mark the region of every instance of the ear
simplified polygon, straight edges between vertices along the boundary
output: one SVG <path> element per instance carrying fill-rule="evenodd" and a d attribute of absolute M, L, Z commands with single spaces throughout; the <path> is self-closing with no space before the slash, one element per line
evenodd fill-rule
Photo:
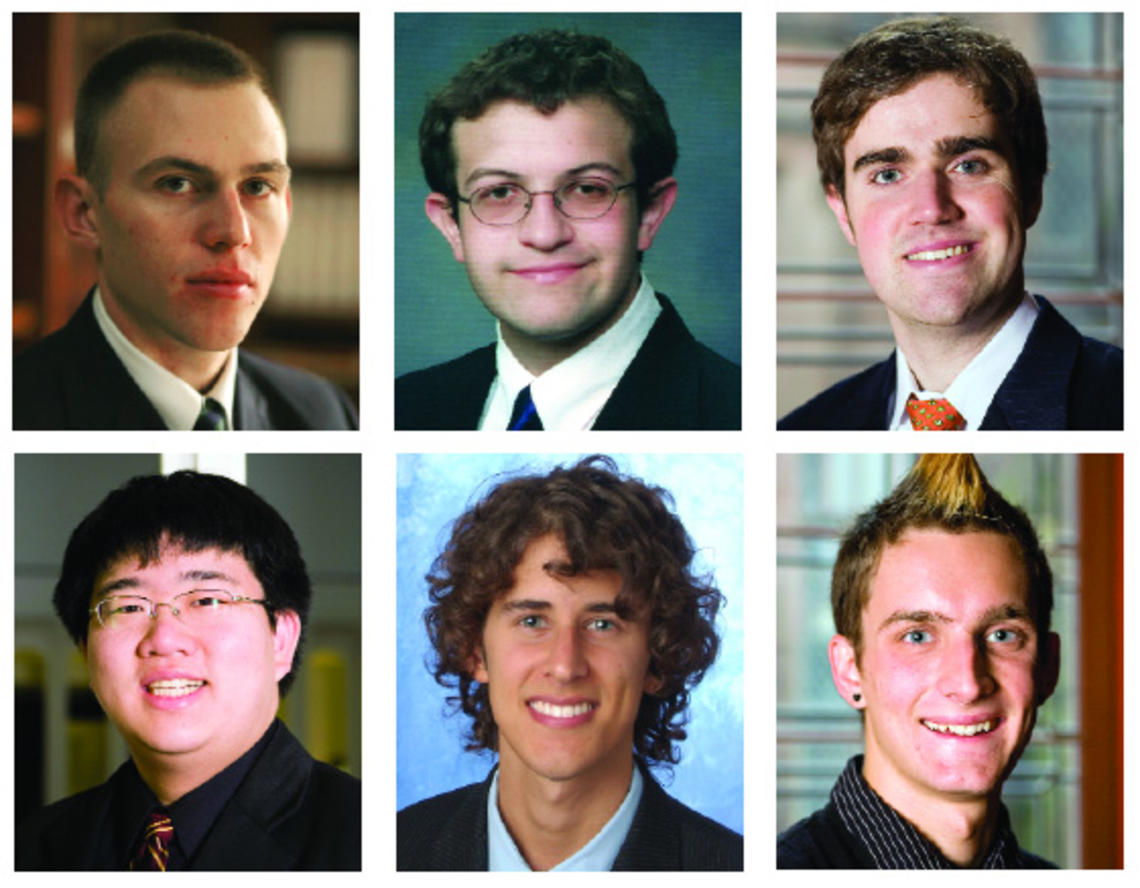
<path fill-rule="evenodd" d="M 829 642 L 828 652 L 833 681 L 841 697 L 855 709 L 864 709 L 866 704 L 865 699 L 855 700 L 856 695 L 863 696 L 862 683 L 853 644 L 846 636 L 835 634 Z"/>
<path fill-rule="evenodd" d="M 274 631 L 274 656 L 275 676 L 278 681 L 290 672 L 301 631 L 301 622 L 297 613 L 292 610 L 281 610 L 274 613 L 275 626 Z"/>
<path fill-rule="evenodd" d="M 292 202 L 291 185 L 287 185 L 285 189 L 285 201 L 287 213 L 287 217 L 291 220 L 292 208 Z"/>
<path fill-rule="evenodd" d="M 468 672 L 475 680 L 481 684 L 487 684 L 489 681 L 489 675 L 486 666 L 484 652 L 481 647 L 477 647 L 468 658 L 467 665 Z"/>
<path fill-rule="evenodd" d="M 1047 701 L 1056 688 L 1059 679 L 1060 651 L 1061 642 L 1058 633 L 1050 632 L 1044 641 L 1042 648 L 1038 653 L 1038 662 L 1036 668 L 1037 698 L 1035 703 L 1039 706 Z"/>
<path fill-rule="evenodd" d="M 652 672 L 647 670 L 646 677 L 643 686 L 643 693 L 651 695 L 655 695 L 661 690 L 664 685 L 664 681 L 660 676 L 656 675 Z"/>
<path fill-rule="evenodd" d="M 458 223 L 452 212 L 452 205 L 445 195 L 433 191 L 425 200 L 425 212 L 432 224 L 440 231 L 451 246 L 455 259 L 460 262 L 465 262 L 462 241 Z"/>
<path fill-rule="evenodd" d="M 56 183 L 54 197 L 56 213 L 66 233 L 74 242 L 88 249 L 97 250 L 100 246 L 98 228 L 95 218 L 94 209 L 98 200 L 93 186 L 84 177 L 69 174 L 61 177 Z"/>
<path fill-rule="evenodd" d="M 642 208 L 638 230 L 638 251 L 643 252 L 650 248 L 661 225 L 675 203 L 677 191 L 677 182 L 673 177 L 659 180 L 650 190 L 647 204 Z"/>
<path fill-rule="evenodd" d="M 834 185 L 828 185 L 826 191 L 826 200 L 833 213 L 844 236 L 852 246 L 856 246 L 853 232 L 848 215 L 844 196 L 838 192 Z"/>

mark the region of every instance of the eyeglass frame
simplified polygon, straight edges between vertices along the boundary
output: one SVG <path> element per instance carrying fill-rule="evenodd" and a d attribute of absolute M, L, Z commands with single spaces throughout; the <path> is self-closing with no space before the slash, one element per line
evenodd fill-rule
<path fill-rule="evenodd" d="M 556 210 L 566 218 L 575 221 L 590 221 L 604 217 L 612 210 L 623 190 L 636 186 L 636 179 L 620 185 L 615 185 L 613 198 L 609 206 L 602 212 L 595 216 L 579 217 L 571 216 L 565 211 L 556 195 L 561 189 L 582 180 L 575 179 L 554 190 L 531 191 L 524 186 L 514 183 L 500 183 L 496 185 L 487 185 L 466 197 L 457 194 L 456 201 L 468 205 L 474 218 L 482 224 L 494 227 L 509 227 L 520 223 L 525 220 L 533 208 L 535 196 L 550 195 Z M 489 189 L 502 186 L 502 184 L 509 184 L 525 192 L 528 196 L 523 215 L 511 222 L 487 222 L 478 215 L 472 205 L 472 198 L 479 192 Z"/>
<path fill-rule="evenodd" d="M 108 624 L 104 622 L 99 610 L 104 603 L 117 599 L 132 599 L 140 602 L 146 602 L 149 606 L 148 619 L 152 621 L 157 620 L 159 608 L 164 606 L 169 608 L 173 616 L 181 621 L 182 610 L 176 604 L 180 598 L 205 592 L 221 593 L 229 596 L 229 600 L 225 601 L 225 605 L 248 603 L 259 604 L 266 608 L 272 623 L 273 605 L 266 599 L 259 599 L 234 594 L 224 590 L 216 589 L 193 589 L 175 595 L 171 602 L 157 602 L 147 596 L 123 594 L 112 594 L 104 596 L 89 611 L 89 616 L 94 616 L 100 628 L 105 629 L 109 628 Z"/>

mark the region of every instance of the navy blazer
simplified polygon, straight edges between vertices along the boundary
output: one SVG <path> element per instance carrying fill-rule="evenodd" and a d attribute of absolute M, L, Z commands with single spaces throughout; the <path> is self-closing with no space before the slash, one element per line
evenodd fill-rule
<path fill-rule="evenodd" d="M 1120 348 L 1081 335 L 1045 298 L 1037 297 L 1041 310 L 1020 355 L 998 389 L 980 427 L 984 430 L 1121 430 L 1123 426 L 1123 354 Z M 896 360 L 893 352 L 886 360 L 837 383 L 784 417 L 776 426 L 782 430 L 886 430 L 888 422 L 887 406 L 896 388 Z"/>
<path fill-rule="evenodd" d="M 614 863 L 613 871 L 741 871 L 743 867 L 743 840 L 739 834 L 685 806 L 665 793 L 641 761 L 636 761 L 644 779 L 643 792 L 629 832 Z M 483 781 L 408 806 L 397 814 L 397 871 L 486 871 L 488 867 L 487 840 L 487 804 L 494 768 Z"/>
<path fill-rule="evenodd" d="M 166 424 L 113 351 L 98 326 L 93 310 L 93 297 L 90 293 L 66 325 L 15 358 L 13 374 L 13 428 L 47 430 L 166 430 Z M 323 378 L 239 350 L 233 417 L 236 430 L 336 430 L 357 428 L 356 411 L 345 393 Z"/>
<path fill-rule="evenodd" d="M 656 294 L 662 309 L 644 342 L 601 411 L 593 427 L 597 430 L 739 430 L 741 426 L 741 369 L 695 340 L 666 296 Z M 395 381 L 395 428 L 399 430 L 476 430 L 491 385 L 497 373 L 494 343 L 445 363 L 403 375 Z"/>
<path fill-rule="evenodd" d="M 244 778 L 195 853 L 188 869 L 205 871 L 334 870 L 361 870 L 361 781 L 329 765 L 314 760 L 283 724 L 279 724 L 273 737 Z M 101 785 L 48 806 L 18 825 L 15 847 L 16 870 L 115 870 L 121 867 L 121 850 L 113 844 L 111 808 L 122 769 Z"/>

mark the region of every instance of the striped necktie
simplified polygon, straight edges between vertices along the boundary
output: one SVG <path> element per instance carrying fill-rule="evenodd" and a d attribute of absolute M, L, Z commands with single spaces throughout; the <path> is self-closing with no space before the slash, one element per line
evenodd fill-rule
<path fill-rule="evenodd" d="M 169 816 L 162 809 L 154 809 L 149 816 L 140 845 L 130 864 L 130 870 L 155 871 L 166 871 L 170 855 L 170 845 L 173 839 L 173 825 Z"/>
<path fill-rule="evenodd" d="M 224 409 L 220 403 L 214 399 L 207 397 L 203 402 L 200 414 L 192 430 L 201 431 L 226 431 L 228 427 Z"/>
<path fill-rule="evenodd" d="M 520 391 L 516 399 L 508 427 L 509 431 L 528 430 L 544 430 L 543 425 L 531 396 L 530 385 Z"/>

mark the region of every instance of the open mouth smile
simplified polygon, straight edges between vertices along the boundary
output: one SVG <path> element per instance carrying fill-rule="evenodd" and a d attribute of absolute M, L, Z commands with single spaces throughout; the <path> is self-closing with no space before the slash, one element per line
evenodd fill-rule
<path fill-rule="evenodd" d="M 906 260 L 914 262 L 932 262 L 941 261 L 968 253 L 974 249 L 970 244 L 960 244 L 945 248 L 919 251 L 904 255 Z"/>
<path fill-rule="evenodd" d="M 596 708 L 596 704 L 585 702 L 572 705 L 560 706 L 540 700 L 535 700 L 528 703 L 531 708 L 541 714 L 549 717 L 567 719 L 584 715 Z"/>
<path fill-rule="evenodd" d="M 938 723 L 923 719 L 921 723 L 929 730 L 942 734 L 950 734 L 962 737 L 971 737 L 977 735 L 991 733 L 998 725 L 1000 720 L 994 719 L 987 720 L 971 724 L 951 725 Z"/>
<path fill-rule="evenodd" d="M 204 680 L 176 679 L 169 680 L 159 680 L 146 685 L 147 692 L 155 696 L 171 698 L 183 697 L 193 693 L 206 684 Z"/>

